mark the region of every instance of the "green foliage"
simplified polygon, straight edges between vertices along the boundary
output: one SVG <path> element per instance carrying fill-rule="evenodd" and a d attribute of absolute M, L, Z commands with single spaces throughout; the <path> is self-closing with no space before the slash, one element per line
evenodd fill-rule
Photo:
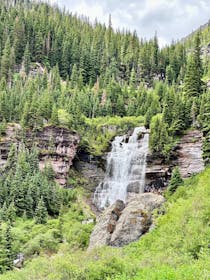
<path fill-rule="evenodd" d="M 183 184 L 183 180 L 182 178 L 178 167 L 175 167 L 173 170 L 172 174 L 167 190 L 167 194 L 171 195 L 172 194 L 173 194 L 180 185 Z"/>
<path fill-rule="evenodd" d="M 54 173 L 51 166 L 46 166 L 43 172 L 40 172 L 38 166 L 38 154 L 35 148 L 32 148 L 30 152 L 23 146 L 17 151 L 16 145 L 13 145 L 10 151 L 3 175 L 0 179 L 0 194 L 1 220 L 14 222 L 16 216 L 22 217 L 25 215 L 29 218 L 35 217 L 37 223 L 46 223 L 47 214 L 54 216 L 59 214 L 59 210 L 62 204 L 66 205 L 74 198 L 69 195 L 67 190 L 61 188 L 54 183 Z"/>
<path fill-rule="evenodd" d="M 210 194 L 209 190 L 210 174 L 208 167 L 204 172 L 189 179 L 184 182 L 169 199 L 165 206 L 166 214 L 158 217 L 156 221 L 156 228 L 152 231 L 144 236 L 138 241 L 134 242 L 123 248 L 115 248 L 107 247 L 96 249 L 92 252 L 76 251 L 69 253 L 69 248 L 66 244 L 62 244 L 59 253 L 50 258 L 45 256 L 38 257 L 32 261 L 21 271 L 10 272 L 2 276 L 2 280 L 6 280 L 10 279 L 17 280 L 25 280 L 30 275 L 31 279 L 60 279 L 62 278 L 76 280 L 82 279 L 105 280 L 110 279 L 114 280 L 131 279 L 141 280 L 154 279 L 169 279 L 180 280 L 184 279 L 203 280 L 208 279 L 210 271 L 209 266 L 210 254 L 208 246 L 210 233 L 209 228 L 209 200 Z M 75 242 L 79 241 L 82 247 L 83 242 L 80 238 L 82 231 L 78 229 L 79 225 L 86 231 L 88 225 L 83 225 L 78 222 L 88 217 L 85 208 L 80 208 L 81 200 L 78 204 L 72 205 L 71 209 L 63 217 L 63 230 L 64 236 L 71 245 L 77 246 Z M 43 225 L 38 229 L 36 224 L 36 231 L 28 224 L 29 233 L 37 237 L 37 231 L 47 231 Z M 56 228 L 55 223 L 50 225 L 48 221 L 47 227 Z M 22 228 L 19 228 L 19 233 L 25 236 Z M 76 224 L 75 229 L 71 229 L 74 224 Z M 47 242 L 48 238 L 45 235 L 46 241 L 42 242 Z"/>
<path fill-rule="evenodd" d="M 30 58 L 31 54 L 29 48 L 29 43 L 27 43 L 24 53 L 23 60 L 23 65 L 25 73 L 28 75 L 30 70 L 31 56 Z"/>
<path fill-rule="evenodd" d="M 10 41 L 9 36 L 6 41 L 4 49 L 3 54 L 1 61 L 1 77 L 6 79 L 7 81 L 9 77 L 9 72 L 11 65 L 10 61 L 11 49 Z"/>
<path fill-rule="evenodd" d="M 92 24 L 87 20 L 38 1 L 19 1 L 1 1 L 0 49 L 1 53 L 0 70 L 0 134 L 3 140 L 8 122 L 21 123 L 23 129 L 36 129 L 49 124 L 62 126 L 77 130 L 81 136 L 80 149 L 84 149 L 95 156 L 100 155 L 106 151 L 113 137 L 137 126 L 145 125 L 151 129 L 150 140 L 150 147 L 152 151 L 167 159 L 177 137 L 192 124 L 196 126 L 199 122 L 204 132 L 203 155 L 207 165 L 210 157 L 209 92 L 206 92 L 201 79 L 208 82 L 210 65 L 207 55 L 201 59 L 200 47 L 209 44 L 209 26 L 193 35 L 194 44 L 191 39 L 159 49 L 156 35 L 149 41 L 139 39 L 136 32 L 124 31 L 114 31 L 110 17 L 108 27 L 97 22 Z M 186 183 L 182 182 L 177 169 L 174 170 L 168 191 L 170 195 L 166 215 L 159 218 L 157 228 L 139 241 L 123 249 L 105 248 L 89 253 L 84 253 L 83 249 L 87 247 L 93 224 L 82 222 L 93 217 L 75 190 L 60 189 L 54 182 L 52 168 L 47 166 L 42 173 L 38 167 L 38 154 L 34 147 L 30 152 L 22 145 L 19 150 L 14 144 L 9 154 L 7 163 L 0 177 L 0 219 L 2 223 L 0 235 L 0 272 L 11 269 L 13 252 L 18 253 L 20 248 L 28 258 L 35 255 L 59 253 L 52 258 L 37 257 L 23 271 L 6 274 L 2 279 L 94 279 L 102 280 L 115 279 L 208 279 L 209 250 L 207 246 L 209 242 L 209 170 Z M 76 174 L 70 173 L 68 183 L 73 187 L 84 186 L 87 182 Z M 11 231 L 7 223 L 12 225 Z"/>
<path fill-rule="evenodd" d="M 10 225 L 7 225 L 3 230 L 1 224 L 0 231 L 0 273 L 2 273 L 6 271 L 11 269 L 13 265 L 13 246 L 12 248 L 13 242 L 11 233 L 11 229 Z"/>
<path fill-rule="evenodd" d="M 0 124 L 0 136 L 4 134 L 5 134 L 6 130 L 6 126 L 7 128 L 5 119 L 3 119 L 3 120 Z"/>
<path fill-rule="evenodd" d="M 60 124 L 68 127 L 68 126 L 70 127 L 71 126 L 71 122 L 72 122 L 70 114 L 65 110 L 61 109 L 59 109 L 57 113 L 57 119 Z M 54 122 L 55 120 L 55 115 L 54 117 Z M 53 122 L 53 119 L 52 120 Z"/>
<path fill-rule="evenodd" d="M 144 118 L 142 116 L 136 117 L 121 117 L 115 116 L 117 117 L 100 117 L 91 119 L 85 118 L 85 126 L 80 132 L 83 136 L 82 141 L 81 139 L 80 147 L 90 151 L 90 153 L 94 155 L 99 155 L 107 150 L 113 137 L 119 134 L 127 132 L 128 130 L 137 126 L 142 126 L 144 122 Z"/>
<path fill-rule="evenodd" d="M 163 118 L 161 114 L 154 116 L 151 121 L 150 128 L 151 129 L 150 136 L 150 146 L 151 150 L 155 153 L 160 153 L 158 154 L 162 155 L 167 158 L 169 157 L 172 145 L 172 141 L 171 138 L 168 133 L 168 128 L 167 124 L 163 121 Z"/>
<path fill-rule="evenodd" d="M 200 56 L 201 55 L 200 46 L 200 35 L 198 32 L 195 37 L 193 54 L 190 55 L 187 62 L 187 66 L 184 83 L 184 91 L 188 98 L 190 97 L 197 96 L 202 93 L 202 79 L 201 81 L 202 75 L 202 64 Z"/>
<path fill-rule="evenodd" d="M 48 216 L 47 210 L 45 204 L 43 200 L 43 197 L 41 197 L 35 210 L 35 220 L 37 224 L 45 224 L 47 221 L 47 214 Z"/>
<path fill-rule="evenodd" d="M 200 123 L 201 123 L 204 136 L 205 137 L 203 143 L 203 157 L 205 161 L 206 165 L 210 163 L 210 90 L 202 95 L 201 100 L 200 113 L 198 117 Z"/>

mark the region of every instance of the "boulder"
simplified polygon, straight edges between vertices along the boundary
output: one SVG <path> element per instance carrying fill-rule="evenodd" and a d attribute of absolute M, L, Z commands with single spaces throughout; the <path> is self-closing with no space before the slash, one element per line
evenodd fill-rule
<path fill-rule="evenodd" d="M 132 181 L 134 182 L 129 183 L 127 187 L 127 192 L 130 193 L 130 192 L 133 193 L 139 193 L 140 191 L 140 182 L 138 181 Z"/>
<path fill-rule="evenodd" d="M 23 267 L 25 259 L 24 255 L 21 253 L 20 252 L 17 256 L 17 257 L 13 262 L 14 267 L 21 269 Z"/>
<path fill-rule="evenodd" d="M 114 204 L 107 208 L 99 217 L 96 225 L 90 237 L 89 250 L 93 249 L 93 248 L 102 246 L 107 245 L 120 247 L 130 243 L 137 240 L 144 234 L 149 231 L 150 228 L 153 224 L 152 211 L 157 208 L 161 206 L 164 202 L 164 198 L 160 195 L 155 194 L 151 193 L 144 193 L 142 194 L 135 194 L 130 197 L 125 205 L 122 201 L 118 201 Z"/>

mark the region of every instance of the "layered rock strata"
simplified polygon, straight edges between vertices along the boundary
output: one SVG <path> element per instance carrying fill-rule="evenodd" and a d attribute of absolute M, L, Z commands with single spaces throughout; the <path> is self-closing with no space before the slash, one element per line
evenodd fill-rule
<path fill-rule="evenodd" d="M 28 130 L 25 137 L 26 139 L 25 144 L 29 149 L 33 144 L 38 148 L 39 154 L 39 166 L 42 171 L 46 165 L 51 165 L 55 174 L 55 179 L 61 186 L 66 186 L 67 181 L 67 177 L 69 170 L 73 163 L 73 160 L 76 154 L 80 139 L 79 135 L 75 131 L 71 131 L 65 128 L 58 127 L 54 126 L 45 126 L 42 130 L 34 132 Z M 0 142 L 0 164 L 2 168 L 6 162 L 9 151 L 13 142 L 19 144 L 22 142 L 21 135 L 21 127 L 16 124 L 8 127 L 4 136 Z"/>

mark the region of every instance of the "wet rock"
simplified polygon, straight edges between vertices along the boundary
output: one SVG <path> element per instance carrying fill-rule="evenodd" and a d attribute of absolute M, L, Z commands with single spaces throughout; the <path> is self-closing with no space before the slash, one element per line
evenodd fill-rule
<path fill-rule="evenodd" d="M 105 162 L 106 164 L 105 156 L 92 156 L 87 152 L 83 150 L 77 153 L 77 155 L 74 160 L 73 163 L 74 168 L 85 178 L 86 178 L 88 182 L 85 187 L 87 189 L 92 192 L 94 192 L 97 186 L 103 179 L 105 175 Z"/>
<path fill-rule="evenodd" d="M 164 189 L 167 185 L 170 178 L 173 164 L 171 162 L 167 164 L 164 159 L 164 158 L 159 155 L 155 154 L 148 154 L 147 159 L 147 165 L 145 175 L 145 184 L 144 191 L 147 192 L 152 192 L 158 194 L 162 194 Z"/>
<path fill-rule="evenodd" d="M 114 204 L 107 208 L 99 217 L 96 225 L 91 235 L 90 239 L 89 250 L 98 247 L 106 245 L 117 246 L 123 246 L 138 239 L 149 230 L 153 223 L 152 215 L 152 211 L 156 208 L 160 207 L 163 203 L 164 199 L 162 196 L 151 193 L 143 193 L 145 194 L 132 195 L 128 200 L 125 206 L 122 201 L 118 201 Z M 120 208 L 118 203 L 122 206 Z"/>
<path fill-rule="evenodd" d="M 85 220 L 82 221 L 83 226 L 85 224 L 93 224 L 94 223 L 94 219 L 92 218 L 89 219 Z"/>
<path fill-rule="evenodd" d="M 125 206 L 124 202 L 121 200 L 117 200 L 115 204 L 114 208 L 111 212 L 110 219 L 108 223 L 107 230 L 111 235 L 114 232 L 117 222 L 119 219 Z"/>
<path fill-rule="evenodd" d="M 20 253 L 17 255 L 17 257 L 13 262 L 14 267 L 21 269 L 23 267 L 25 259 L 24 254 Z"/>
<path fill-rule="evenodd" d="M 140 182 L 139 181 L 135 181 L 130 183 L 129 183 L 127 187 L 127 192 L 130 193 L 130 192 L 133 193 L 139 193 L 140 191 Z"/>

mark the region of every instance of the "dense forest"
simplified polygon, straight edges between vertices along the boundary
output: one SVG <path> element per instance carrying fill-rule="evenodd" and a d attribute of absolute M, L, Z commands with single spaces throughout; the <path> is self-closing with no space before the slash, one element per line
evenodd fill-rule
<path fill-rule="evenodd" d="M 90 24 L 87 19 L 74 16 L 55 7 L 51 7 L 47 4 L 38 4 L 25 1 L 15 1 L 16 5 L 7 1 L 7 5 L 1 3 L 1 26 L 0 30 L 1 44 L 0 48 L 1 58 L 1 72 L 0 117 L 4 126 L 4 122 L 20 122 L 23 127 L 31 127 L 36 128 L 42 126 L 46 123 L 63 124 L 80 131 L 85 123 L 85 118 L 94 118 L 100 116 L 145 116 L 145 126 L 150 126 L 151 120 L 154 128 L 155 134 L 151 141 L 151 147 L 168 155 L 174 137 L 193 124 L 203 125 L 207 135 L 208 133 L 208 103 L 209 96 L 202 78 L 209 76 L 209 55 L 203 55 L 201 60 L 201 45 L 209 39 L 209 26 L 202 32 L 197 32 L 191 40 L 190 48 L 185 48 L 189 43 L 174 43 L 170 46 L 162 49 L 158 48 L 157 36 L 149 41 L 140 40 L 135 32 L 113 30 L 110 16 L 108 27 L 97 22 Z M 170 143 L 164 146 L 164 142 Z M 208 146 L 206 152 L 208 157 Z"/>
<path fill-rule="evenodd" d="M 141 122 L 150 130 L 150 150 L 165 159 L 165 163 L 170 160 L 172 150 L 180 136 L 191 127 L 200 128 L 204 134 L 203 155 L 206 165 L 210 164 L 210 91 L 206 83 L 210 80 L 210 56 L 206 50 L 210 40 L 210 24 L 203 29 L 198 30 L 185 40 L 177 42 L 161 49 L 156 35 L 148 41 L 139 38 L 136 32 L 113 29 L 111 15 L 107 26 L 96 21 L 92 23 L 85 17 L 76 15 L 49 4 L 25 0 L 0 1 L 0 134 L 3 139 L 8 124 L 19 123 L 22 129 L 22 148 L 12 145 L 6 165 L 0 172 L 0 272 L 12 269 L 12 262 L 20 247 L 29 259 L 44 252 L 51 254 L 58 252 L 59 245 L 65 237 L 68 245 L 62 244 L 62 250 L 69 253 L 74 248 L 78 249 L 78 254 L 87 247 L 89 235 L 92 229 L 91 225 L 80 225 L 83 219 L 93 217 L 89 209 L 84 209 L 81 186 L 86 182 L 79 179 L 78 188 L 72 190 L 62 189 L 54 182 L 53 171 L 50 166 L 40 171 L 38 167 L 38 153 L 36 147 L 29 149 L 25 144 L 27 131 L 37 131 L 48 125 L 64 127 L 77 131 L 81 137 L 81 147 L 94 155 L 103 154 L 113 134 L 101 133 L 100 124 L 106 122 L 114 122 L 125 130 Z M 141 278 L 129 278 L 139 273 L 132 264 L 129 270 L 125 262 L 132 255 L 132 260 L 137 264 L 136 247 L 131 245 L 123 258 L 121 250 L 116 254 L 112 251 L 111 263 L 106 250 L 101 253 L 98 274 L 94 265 L 93 257 L 83 270 L 79 270 L 79 257 L 75 256 L 76 261 L 62 279 L 148 279 L 147 268 Z M 191 212 L 190 202 L 196 203 L 195 194 L 199 192 L 194 181 L 198 180 L 201 187 L 204 176 L 209 181 L 209 169 L 197 179 L 192 179 L 193 191 L 181 189 L 174 197 L 170 197 L 168 219 L 185 211 L 181 199 L 182 191 Z M 168 278 L 155 278 L 155 271 L 152 279 L 198 279 L 188 273 L 187 260 L 198 259 L 205 266 L 209 252 L 200 251 L 200 245 L 193 240 L 194 248 L 189 249 L 186 242 L 184 252 L 186 260 L 185 265 L 179 272 L 179 278 L 174 278 L 172 268 L 168 272 Z M 142 255 L 147 242 L 156 242 L 154 232 L 150 240 L 145 239 L 142 245 L 135 245 Z M 202 212 L 201 220 L 209 224 L 209 213 Z M 166 218 L 161 218 L 168 236 L 170 224 L 166 227 Z M 30 279 L 23 274 L 16 277 L 1 279 Z M 200 227 L 193 217 L 189 219 L 195 227 Z M 42 274 L 39 279 L 61 279 L 54 276 L 46 278 Z M 207 239 L 208 225 L 201 238 Z M 180 254 L 176 255 L 176 266 L 181 261 Z M 61 269 L 61 260 L 57 257 L 58 270 Z M 33 264 L 35 271 L 39 265 L 39 260 Z M 165 266 L 162 266 L 158 273 L 164 273 Z M 23 235 L 31 227 L 31 233 Z M 161 229 L 157 234 L 159 241 L 161 234 Z M 175 212 L 178 204 L 180 213 Z M 161 265 L 154 259 L 155 266 Z M 71 234 L 66 230 L 71 226 Z M 67 259 L 71 264 L 71 255 Z M 200 265 L 196 263 L 194 269 Z M 163 253 L 159 256 L 164 259 Z M 186 274 L 188 278 L 181 277 Z M 203 193 L 208 191 L 203 188 Z"/>

